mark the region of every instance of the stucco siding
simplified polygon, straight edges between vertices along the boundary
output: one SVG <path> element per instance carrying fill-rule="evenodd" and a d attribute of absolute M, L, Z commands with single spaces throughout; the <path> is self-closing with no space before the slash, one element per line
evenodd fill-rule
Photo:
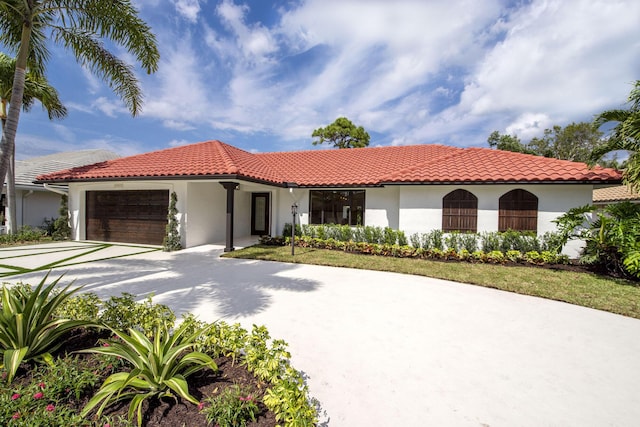
<path fill-rule="evenodd" d="M 57 218 L 59 215 L 58 211 L 60 207 L 61 195 L 47 191 L 34 191 L 16 190 L 16 209 L 17 223 L 18 227 L 25 225 L 36 227 L 42 227 L 45 219 Z"/>
<path fill-rule="evenodd" d="M 399 196 L 400 194 L 399 187 L 386 187 L 384 188 L 370 188 L 365 190 L 365 225 L 371 226 L 388 227 L 395 229 L 399 229 Z"/>
<path fill-rule="evenodd" d="M 186 247 L 190 247 L 217 242 L 221 242 L 225 240 L 226 221 L 226 191 L 220 184 L 209 182 L 196 182 L 187 184 L 186 231 Z"/>

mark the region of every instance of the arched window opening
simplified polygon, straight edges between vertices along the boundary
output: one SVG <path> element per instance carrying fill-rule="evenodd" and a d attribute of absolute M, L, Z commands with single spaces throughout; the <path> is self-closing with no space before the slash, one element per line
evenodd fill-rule
<path fill-rule="evenodd" d="M 501 232 L 509 230 L 537 232 L 538 204 L 538 198 L 533 194 L 528 191 L 520 189 L 515 189 L 504 194 L 499 200 L 499 231 Z"/>
<path fill-rule="evenodd" d="M 477 209 L 478 201 L 477 197 L 468 191 L 462 189 L 458 189 L 451 192 L 444 196 L 443 200 L 442 219 L 442 230 L 446 232 L 456 231 L 467 232 L 477 232 Z"/>

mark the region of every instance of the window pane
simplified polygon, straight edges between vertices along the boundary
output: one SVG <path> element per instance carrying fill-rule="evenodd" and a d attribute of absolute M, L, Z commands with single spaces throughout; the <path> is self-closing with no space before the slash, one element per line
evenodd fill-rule
<path fill-rule="evenodd" d="M 356 225 L 364 223 L 364 190 L 351 191 L 323 190 L 312 190 L 310 193 L 310 224 L 337 224 Z"/>

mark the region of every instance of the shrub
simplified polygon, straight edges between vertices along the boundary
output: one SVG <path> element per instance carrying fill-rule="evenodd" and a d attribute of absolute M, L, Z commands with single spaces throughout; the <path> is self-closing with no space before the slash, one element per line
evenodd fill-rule
<path fill-rule="evenodd" d="M 260 412 L 255 398 L 248 389 L 236 385 L 226 388 L 218 395 L 205 399 L 206 405 L 202 411 L 204 413 L 208 423 L 213 423 L 220 427 L 245 427 L 248 421 L 256 421 L 256 415 Z"/>
<path fill-rule="evenodd" d="M 71 283 L 57 293 L 53 292 L 60 279 L 60 277 L 45 287 L 46 275 L 33 291 L 25 287 L 8 288 L 3 284 L 1 300 L 3 306 L 0 315 L 0 348 L 3 352 L 3 363 L 7 371 L 7 381 L 11 382 L 18 368 L 23 360 L 47 361 L 51 363 L 52 358 L 50 353 L 60 347 L 63 342 L 61 338 L 67 332 L 79 326 L 88 325 L 88 322 L 55 317 L 54 313 L 63 302 L 80 288 L 69 290 Z"/>
<path fill-rule="evenodd" d="M 177 195 L 175 191 L 172 191 L 170 197 L 170 201 L 168 209 L 166 231 L 166 235 L 163 241 L 163 251 L 176 251 L 182 249 L 181 238 L 178 229 L 178 221 L 177 219 L 178 211 L 176 206 L 177 202 Z"/>
<path fill-rule="evenodd" d="M 137 303 L 134 299 L 134 295 L 127 293 L 122 293 L 120 297 L 113 296 L 103 303 L 103 311 L 100 316 L 99 320 L 110 328 L 124 331 L 132 328 L 142 332 L 148 337 L 151 337 L 156 329 L 163 326 L 172 327 L 175 320 L 175 315 L 170 308 L 165 305 L 153 303 L 150 295 L 143 303 Z"/>
<path fill-rule="evenodd" d="M 487 253 L 501 249 L 500 248 L 500 238 L 498 232 L 484 232 L 480 234 L 481 244 L 481 250 Z"/>

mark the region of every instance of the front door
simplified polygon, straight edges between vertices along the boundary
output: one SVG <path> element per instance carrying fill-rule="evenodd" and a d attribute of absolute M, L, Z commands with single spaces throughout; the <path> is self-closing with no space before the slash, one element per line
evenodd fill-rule
<path fill-rule="evenodd" d="M 269 215 L 270 205 L 270 193 L 252 193 L 251 206 L 251 235 L 269 235 L 270 219 Z"/>

